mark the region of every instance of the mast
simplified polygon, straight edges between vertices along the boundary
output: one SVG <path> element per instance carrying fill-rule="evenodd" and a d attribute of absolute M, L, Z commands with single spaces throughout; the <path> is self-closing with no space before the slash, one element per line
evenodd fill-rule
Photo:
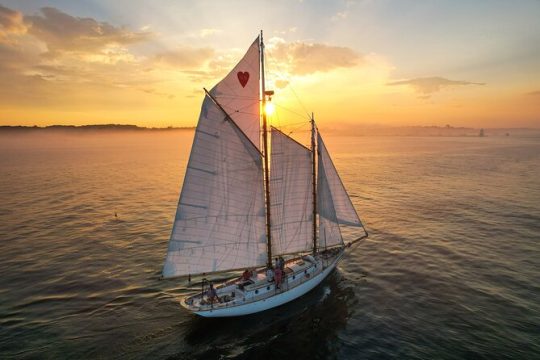
<path fill-rule="evenodd" d="M 265 109 L 266 101 L 265 81 L 264 58 L 264 53 L 263 32 L 261 29 L 260 40 L 260 53 L 261 75 L 261 92 L 262 96 L 261 100 L 263 127 L 264 164 L 264 171 L 265 193 L 266 212 L 267 246 L 267 266 L 272 268 L 272 257 L 271 234 L 270 191 L 269 181 L 268 150 L 268 141 L 267 124 L 266 107 Z"/>
<path fill-rule="evenodd" d="M 311 117 L 311 141 L 312 163 L 312 183 L 313 201 L 312 199 L 313 205 L 313 254 L 315 255 L 317 252 L 317 220 L 316 222 L 317 216 L 317 205 L 316 182 L 316 156 L 315 133 L 315 127 L 314 116 L 312 112 Z"/>

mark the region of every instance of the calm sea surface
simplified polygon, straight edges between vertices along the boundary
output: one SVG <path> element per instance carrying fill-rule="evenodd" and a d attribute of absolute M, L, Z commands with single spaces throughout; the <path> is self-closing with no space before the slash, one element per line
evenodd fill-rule
<path fill-rule="evenodd" d="M 300 300 L 261 314 L 234 319 L 210 320 L 198 318 L 181 309 L 177 299 L 191 290 L 184 281 L 158 280 L 194 132 L 187 131 L 108 134 L 58 135 L 48 134 L 0 135 L 0 358 L 142 358 L 339 359 L 540 359 L 540 139 L 508 137 L 465 138 L 411 137 L 328 137 L 326 141 L 355 205 L 370 232 L 370 238 L 353 249 L 327 281 Z"/>

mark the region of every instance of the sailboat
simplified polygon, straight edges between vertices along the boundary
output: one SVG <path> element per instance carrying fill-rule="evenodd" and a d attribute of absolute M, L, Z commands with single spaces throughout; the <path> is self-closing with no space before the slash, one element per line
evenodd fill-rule
<path fill-rule="evenodd" d="M 368 236 L 337 172 L 312 115 L 309 119 L 311 130 L 311 145 L 307 147 L 268 123 L 266 108 L 274 92 L 265 89 L 265 60 L 262 30 L 244 56 L 231 72 L 209 91 L 205 89 L 205 95 L 177 208 L 162 274 L 163 278 L 205 276 L 201 284 L 201 290 L 180 300 L 180 304 L 189 311 L 204 317 L 226 317 L 246 315 L 277 307 L 300 297 L 321 283 L 335 268 L 348 246 Z M 243 276 L 213 285 L 206 277 L 245 270 Z M 362 235 L 346 243 L 341 235 L 341 226 L 349 226 L 361 230 Z"/>

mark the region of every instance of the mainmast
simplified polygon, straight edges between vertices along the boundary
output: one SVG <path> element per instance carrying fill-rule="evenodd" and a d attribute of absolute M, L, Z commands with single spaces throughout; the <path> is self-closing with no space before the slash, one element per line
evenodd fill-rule
<path fill-rule="evenodd" d="M 316 156 L 315 133 L 315 127 L 314 116 L 312 112 L 311 117 L 311 141 L 312 163 L 312 187 L 313 199 L 312 203 L 313 207 L 313 241 L 313 254 L 315 255 L 317 252 L 317 205 L 316 182 Z"/>
<path fill-rule="evenodd" d="M 271 234 L 270 191 L 269 181 L 268 148 L 267 118 L 266 113 L 266 97 L 265 82 L 264 59 L 264 52 L 263 33 L 261 29 L 260 40 L 260 53 L 261 75 L 261 109 L 263 125 L 263 135 L 264 157 L 264 172 L 265 192 L 266 214 L 267 250 L 267 266 L 272 268 L 272 257 Z"/>

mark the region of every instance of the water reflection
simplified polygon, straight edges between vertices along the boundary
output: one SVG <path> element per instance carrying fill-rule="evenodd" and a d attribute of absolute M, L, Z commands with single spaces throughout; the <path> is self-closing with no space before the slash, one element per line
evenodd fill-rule
<path fill-rule="evenodd" d="M 321 285 L 298 300 L 262 313 L 238 318 L 222 319 L 207 319 L 193 316 L 184 325 L 188 330 L 185 336 L 186 343 L 193 349 L 195 358 L 204 358 L 224 356 L 242 359 L 268 359 L 283 356 L 287 358 L 328 358 L 335 353 L 336 339 L 340 330 L 345 327 L 350 314 L 349 306 L 355 303 L 355 293 L 346 284 L 338 270 L 334 271 Z"/>
<path fill-rule="evenodd" d="M 371 236 L 342 260 L 338 270 L 319 287 L 294 303 L 260 314 L 237 319 L 210 320 L 196 317 L 181 308 L 177 298 L 196 288 L 180 282 L 158 280 L 194 132 L 135 133 L 0 138 L 0 244 L 0 358 L 200 358 L 368 358 L 534 358 L 540 351 L 538 337 L 540 306 L 538 301 L 540 212 L 540 139 L 484 137 L 480 138 L 328 137 L 327 144 L 354 204 L 359 210 Z"/>

